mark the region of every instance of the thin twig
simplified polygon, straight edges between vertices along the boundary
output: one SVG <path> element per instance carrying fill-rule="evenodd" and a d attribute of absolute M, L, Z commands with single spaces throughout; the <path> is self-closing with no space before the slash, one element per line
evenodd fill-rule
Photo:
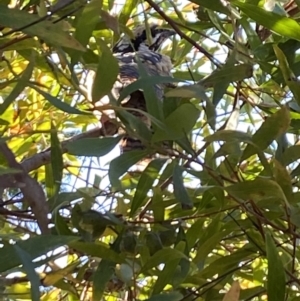
<path fill-rule="evenodd" d="M 157 13 L 166 21 L 167 21 L 180 37 L 183 38 L 193 45 L 193 46 L 206 56 L 210 61 L 218 67 L 220 67 L 221 63 L 208 52 L 201 46 L 183 32 L 181 30 L 177 24 L 177 23 L 173 21 L 170 17 L 166 15 L 156 3 L 152 0 L 146 0 Z"/>

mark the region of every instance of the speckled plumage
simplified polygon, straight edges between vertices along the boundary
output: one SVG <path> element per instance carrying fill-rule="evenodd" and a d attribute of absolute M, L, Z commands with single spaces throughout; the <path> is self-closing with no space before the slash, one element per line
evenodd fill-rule
<path fill-rule="evenodd" d="M 135 27 L 132 31 L 134 38 L 133 40 L 125 34 L 116 44 L 113 48 L 113 53 L 127 53 L 141 50 L 141 45 L 145 45 L 148 49 L 155 52 L 159 50 L 164 41 L 176 33 L 173 30 L 162 28 L 155 24 L 150 24 L 149 26 L 151 37 L 147 37 L 145 26 L 144 24 L 140 24 Z"/>
<path fill-rule="evenodd" d="M 124 88 L 139 78 L 139 70 L 137 60 L 139 60 L 148 74 L 152 76 L 172 76 L 172 63 L 170 57 L 159 53 L 157 51 L 163 42 L 169 37 L 176 33 L 170 30 L 159 28 L 158 25 L 150 25 L 152 43 L 149 46 L 144 25 L 140 25 L 134 28 L 133 32 L 135 39 L 131 39 L 126 36 L 122 37 L 116 44 L 113 49 L 114 55 L 118 61 L 120 70 L 117 80 L 112 89 L 112 94 L 116 100 Z M 132 108 L 146 111 L 146 102 L 142 91 L 136 91 L 122 101 L 122 106 L 128 108 Z M 128 151 L 132 149 L 143 149 L 144 147 L 140 140 L 126 134 L 125 133 L 121 148 L 122 151 Z M 157 84 L 155 87 L 156 96 L 159 100 L 163 99 L 164 88 L 168 85 L 162 84 Z M 150 127 L 150 120 L 147 120 L 144 114 L 140 114 L 136 112 L 131 111 L 131 113 L 140 118 Z M 111 126 L 111 122 L 105 122 L 107 123 L 102 123 L 104 131 L 107 132 L 108 127 Z M 113 134 L 111 130 L 109 134 Z M 116 132 L 118 131 L 116 127 Z"/>
<path fill-rule="evenodd" d="M 139 71 L 138 67 L 137 58 L 138 58 L 149 75 L 154 76 L 172 76 L 171 70 L 172 68 L 172 62 L 168 56 L 153 52 L 149 50 L 138 51 L 135 53 L 129 52 L 131 53 L 115 54 L 115 56 L 119 62 L 120 72 L 116 83 L 113 88 L 115 98 L 118 98 L 121 89 L 125 87 L 139 78 Z M 163 96 L 163 91 L 166 85 L 155 85 L 155 89 L 158 99 L 162 100 Z"/>

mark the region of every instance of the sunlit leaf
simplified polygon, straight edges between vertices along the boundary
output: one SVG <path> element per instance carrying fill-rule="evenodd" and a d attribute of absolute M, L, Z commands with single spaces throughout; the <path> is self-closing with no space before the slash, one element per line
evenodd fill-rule
<path fill-rule="evenodd" d="M 0 104 L 0 115 L 2 115 L 11 104 L 17 99 L 20 94 L 24 89 L 29 81 L 33 71 L 34 65 L 33 60 L 27 67 L 24 71 L 20 78 L 18 80 L 15 86 L 9 95 L 4 99 L 3 103 Z M 1 6 L 0 9 L 1 10 Z"/>
<path fill-rule="evenodd" d="M 130 0 L 125 2 L 125 5 L 124 5 L 119 17 L 119 22 L 124 25 L 126 25 L 127 21 L 128 21 L 129 17 L 134 9 L 135 9 L 138 2 L 137 0 Z"/>
<path fill-rule="evenodd" d="M 52 128 L 51 135 L 51 164 L 53 176 L 54 183 L 53 186 L 54 190 L 52 196 L 59 194 L 59 190 L 61 183 L 63 172 L 63 167 L 62 151 L 60 142 L 57 135 L 57 131 L 52 123 L 51 130 Z"/>
<path fill-rule="evenodd" d="M 34 14 L 30 14 L 24 10 L 14 9 L 10 9 L 3 5 L 0 5 L 0 14 L 1 24 L 8 27 L 15 29 L 22 28 L 22 31 L 27 34 L 33 36 L 37 36 L 42 39 L 43 39 L 51 44 L 64 47 L 78 50 L 85 51 L 85 48 L 73 37 L 67 33 L 61 28 L 60 24 L 54 24 L 49 21 L 44 20 L 40 21 L 38 16 Z"/>

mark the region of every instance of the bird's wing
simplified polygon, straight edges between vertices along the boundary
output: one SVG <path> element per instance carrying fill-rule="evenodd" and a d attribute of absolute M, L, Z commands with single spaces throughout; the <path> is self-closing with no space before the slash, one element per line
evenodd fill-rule
<path fill-rule="evenodd" d="M 172 63 L 169 57 L 149 50 L 150 49 L 145 49 L 135 53 L 115 54 L 115 56 L 119 62 L 120 72 L 118 78 L 113 88 L 114 92 L 113 94 L 117 99 L 121 90 L 139 78 L 139 72 L 138 61 L 139 59 L 147 73 L 151 76 L 172 76 L 171 70 L 172 68 Z M 158 99 L 162 100 L 163 96 L 164 85 L 155 85 L 155 89 Z"/>

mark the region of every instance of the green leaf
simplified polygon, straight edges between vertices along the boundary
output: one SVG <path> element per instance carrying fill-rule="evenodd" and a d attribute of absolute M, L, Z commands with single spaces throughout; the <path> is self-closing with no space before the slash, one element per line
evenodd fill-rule
<path fill-rule="evenodd" d="M 120 94 L 118 101 L 119 103 L 123 100 L 129 95 L 135 91 L 140 90 L 144 90 L 145 87 L 152 87 L 157 84 L 163 84 L 175 82 L 182 82 L 182 80 L 173 78 L 174 77 L 158 76 L 146 76 L 148 77 L 143 77 L 138 79 L 134 82 L 124 88 Z"/>
<path fill-rule="evenodd" d="M 252 144 L 248 144 L 243 153 L 241 159 L 241 161 L 245 160 L 254 154 L 259 150 L 263 151 L 265 149 L 278 137 L 288 129 L 290 122 L 290 114 L 288 108 L 284 106 L 279 110 L 268 118 L 254 134 L 252 138 Z"/>
<path fill-rule="evenodd" d="M 193 0 L 192 2 L 209 9 L 213 11 L 219 12 L 224 14 L 226 15 L 230 15 L 231 13 L 227 6 L 226 6 L 221 3 L 217 1 L 203 0 Z"/>
<path fill-rule="evenodd" d="M 75 261 L 72 263 L 70 263 L 64 267 L 53 271 L 53 270 L 49 273 L 47 273 L 45 277 L 43 279 L 43 285 L 46 286 L 51 286 L 56 285 L 54 286 L 58 287 L 57 284 L 60 280 L 64 281 L 64 278 L 73 273 L 77 272 L 78 267 L 80 264 L 80 262 L 79 261 Z"/>
<path fill-rule="evenodd" d="M 271 12 L 252 4 L 238 1 L 230 2 L 237 6 L 244 13 L 259 24 L 265 27 L 282 36 L 297 40 L 300 40 L 300 27 L 298 23 L 294 19 L 290 18 Z"/>
<path fill-rule="evenodd" d="M 204 218 L 198 218 L 200 219 L 196 220 L 186 232 L 186 238 L 188 249 L 191 250 L 194 246 L 196 242 L 197 240 L 198 242 L 199 237 L 203 235 L 203 231 L 204 226 L 203 226 L 206 221 Z"/>
<path fill-rule="evenodd" d="M 97 40 L 100 45 L 100 50 L 101 52 L 99 56 L 99 60 L 98 64 L 95 78 L 93 83 L 92 92 L 92 99 L 94 103 L 100 100 L 104 96 L 108 94 L 111 90 L 116 80 L 119 73 L 119 67 L 117 59 L 113 55 L 111 51 L 106 44 L 101 40 Z"/>
<path fill-rule="evenodd" d="M 101 12 L 101 9 L 103 1 L 101 0 L 92 0 L 92 1 L 86 4 L 81 14 L 77 19 L 76 28 L 74 35 L 75 39 L 79 42 L 85 47 L 88 43 L 94 29 L 99 21 L 99 16 Z M 74 52 L 73 56 L 71 54 L 73 63 L 77 62 L 79 57 L 83 54 L 80 52 Z"/>
<path fill-rule="evenodd" d="M 46 194 L 48 199 L 51 202 L 55 201 L 55 194 L 57 190 L 56 189 L 57 186 L 54 181 L 52 167 L 50 164 L 46 164 L 45 167 L 45 184 Z"/>
<path fill-rule="evenodd" d="M 189 275 L 191 266 L 191 262 L 189 260 L 185 259 L 181 259 L 178 264 L 177 268 L 174 273 L 172 278 L 173 278 L 171 283 L 174 288 L 177 288 L 181 286 L 185 281 L 185 280 Z"/>
<path fill-rule="evenodd" d="M 143 172 L 139 180 L 136 190 L 135 194 L 132 201 L 130 213 L 130 216 L 133 217 L 138 209 L 142 207 L 147 196 L 148 192 L 153 186 L 154 181 L 158 178 L 159 172 L 166 161 L 165 159 L 156 159 L 152 161 L 151 161 L 144 171 Z"/>
<path fill-rule="evenodd" d="M 193 261 L 196 263 L 198 263 L 205 260 L 209 254 L 211 252 L 215 249 L 217 249 L 220 242 L 226 236 L 233 230 L 230 229 L 221 231 L 217 231 L 217 229 L 214 229 L 214 233 L 211 233 L 211 235 L 206 237 L 206 240 L 202 240 L 200 244 L 196 254 L 197 254 Z M 206 228 L 205 231 L 207 231 Z"/>
<path fill-rule="evenodd" d="M 65 102 L 64 102 L 58 98 L 51 95 L 38 88 L 34 85 L 30 84 L 30 86 L 34 89 L 40 94 L 46 98 L 50 103 L 59 109 L 63 111 L 71 114 L 88 115 L 92 115 L 92 113 L 88 112 L 81 111 L 76 108 L 71 106 Z"/>
<path fill-rule="evenodd" d="M 238 65 L 226 65 L 220 69 L 218 69 L 205 78 L 199 82 L 202 86 L 209 87 L 218 84 L 226 82 L 229 84 L 231 82 L 240 81 L 246 78 L 248 78 L 252 76 L 252 66 L 247 64 L 242 64 Z"/>
<path fill-rule="evenodd" d="M 29 13 L 24 10 L 14 9 L 10 9 L 3 5 L 0 5 L 0 17 L 2 26 L 11 27 L 9 28 L 16 29 L 23 28 L 22 31 L 27 34 L 31 36 L 36 36 L 51 44 L 63 47 L 74 49 L 81 51 L 85 51 L 85 48 L 73 37 L 67 33 L 62 30 L 61 23 L 54 24 L 47 20 L 41 21 L 38 15 Z"/>
<path fill-rule="evenodd" d="M 256 202 L 273 197 L 273 198 L 277 198 L 284 201 L 288 206 L 287 200 L 284 193 L 278 183 L 272 180 L 264 178 L 259 177 L 254 180 L 242 182 L 231 185 L 225 188 L 227 192 L 235 197 L 246 201 L 250 199 Z"/>
<path fill-rule="evenodd" d="M 227 256 L 223 256 L 217 259 L 210 264 L 206 266 L 203 270 L 199 272 L 198 276 L 199 276 L 206 279 L 214 276 L 219 274 L 223 275 L 224 274 L 229 275 L 227 276 L 234 274 L 241 262 L 249 259 L 256 255 L 256 249 L 254 252 L 253 248 L 246 244 L 243 248 L 239 249 L 235 252 Z"/>
<path fill-rule="evenodd" d="M 163 106 L 161 97 L 163 96 L 157 91 L 162 89 L 162 87 L 160 87 L 153 85 L 149 85 L 149 81 L 151 81 L 152 77 L 147 71 L 145 67 L 147 66 L 141 62 L 138 56 L 136 56 L 138 66 L 139 76 L 139 77 L 143 79 L 143 78 L 147 80 L 147 84 L 146 84 L 142 87 L 143 93 L 146 103 L 147 112 L 154 117 L 159 120 L 163 120 Z"/>
<path fill-rule="evenodd" d="M 158 294 L 163 291 L 163 290 L 166 285 L 171 283 L 172 279 L 180 261 L 180 258 L 175 258 L 177 259 L 168 262 L 164 264 L 163 270 L 159 272 L 158 276 L 153 288 L 152 294 L 154 295 Z"/>
<path fill-rule="evenodd" d="M 175 249 L 171 248 L 165 248 L 163 249 L 158 251 L 143 265 L 141 273 L 144 272 L 145 272 L 150 269 L 157 266 L 162 263 L 165 264 L 169 262 L 179 258 L 179 259 L 184 258 L 189 259 L 183 253 Z"/>
<path fill-rule="evenodd" d="M 86 138 L 73 141 L 69 142 L 66 146 L 67 152 L 74 155 L 81 156 L 91 156 L 100 157 L 105 155 L 111 151 L 119 142 L 121 138 L 122 137 L 105 137 L 103 138 Z"/>
<path fill-rule="evenodd" d="M 284 53 L 277 45 L 273 45 L 273 48 L 277 58 L 279 62 L 279 66 L 284 78 L 285 82 L 288 86 L 292 92 L 298 104 L 300 104 L 300 85 L 297 80 L 297 78 L 293 73 L 291 69 Z"/>
<path fill-rule="evenodd" d="M 119 179 L 124 173 L 128 171 L 130 167 L 131 167 L 142 159 L 146 157 L 149 153 L 148 151 L 136 150 L 128 152 L 122 154 L 118 157 L 111 161 L 109 171 L 109 177 L 111 184 L 115 187 L 119 187 Z"/>
<path fill-rule="evenodd" d="M 108 281 L 110 280 L 114 273 L 115 269 L 115 263 L 104 259 L 99 264 L 96 271 L 93 276 L 93 295 L 92 300 L 95 301 L 102 300 L 102 297 L 105 291 L 107 284 Z"/>
<path fill-rule="evenodd" d="M 163 248 L 163 245 L 160 237 L 158 233 L 152 232 L 148 231 L 150 232 L 147 232 L 144 238 L 146 243 L 147 248 L 150 255 L 151 256 Z"/>
<path fill-rule="evenodd" d="M 209 99 L 206 94 L 205 88 L 201 85 L 199 84 L 196 84 L 192 85 L 185 85 L 171 90 L 165 93 L 165 97 L 174 97 L 191 98 L 195 98 L 199 99 L 203 101 L 208 101 Z"/>
<path fill-rule="evenodd" d="M 199 111 L 193 104 L 189 103 L 185 103 L 180 106 L 167 117 L 164 123 L 166 128 L 162 129 L 159 127 L 153 135 L 152 141 L 157 142 L 167 140 L 176 140 L 188 135 L 193 128 L 199 116 Z"/>
<path fill-rule="evenodd" d="M 244 17 L 240 19 L 239 22 L 243 27 L 244 30 L 247 35 L 247 39 L 248 39 L 250 46 L 251 44 L 251 49 L 255 49 L 260 46 L 262 45 L 262 44 L 257 32 L 256 33 L 255 28 L 252 27 L 250 22 L 248 22 L 246 17 Z M 265 45 L 264 43 L 263 45 Z"/>
<path fill-rule="evenodd" d="M 128 0 L 126 1 L 125 1 L 124 5 L 120 14 L 119 19 L 120 24 L 126 25 L 127 22 L 132 12 L 137 6 L 138 2 L 139 4 L 138 0 Z"/>
<path fill-rule="evenodd" d="M 27 275 L 29 282 L 30 280 L 31 296 L 31 300 L 34 301 L 39 301 L 40 299 L 40 290 L 39 292 L 40 281 L 39 277 L 35 271 L 34 265 L 31 261 L 31 257 L 27 252 L 23 250 L 17 244 L 13 246 L 16 253 L 19 257 L 23 265 L 23 267 Z"/>
<path fill-rule="evenodd" d="M 54 183 L 53 188 L 54 190 L 52 196 L 56 196 L 59 192 L 60 187 L 62 179 L 64 165 L 63 162 L 61 145 L 57 135 L 57 131 L 52 122 L 51 124 L 51 164 L 53 176 Z"/>
<path fill-rule="evenodd" d="M 193 203 L 189 196 L 185 187 L 184 186 L 183 180 L 182 176 L 183 170 L 179 165 L 175 165 L 173 175 L 174 194 L 177 200 L 182 206 L 183 209 L 192 209 L 193 207 Z"/>
<path fill-rule="evenodd" d="M 126 110 L 122 109 L 118 111 L 118 115 L 120 119 L 124 124 L 126 127 L 127 134 L 128 133 L 132 132 L 132 136 L 139 138 L 142 142 L 149 142 L 151 140 L 152 134 L 150 130 L 144 121 L 143 122 L 144 118 L 140 118 L 132 114 L 133 112 L 132 110 Z M 150 115 L 142 110 L 134 109 L 134 112 L 138 113 L 137 112 L 143 116 L 143 115 L 153 122 L 153 124 L 160 124 L 158 120 L 154 118 Z"/>
<path fill-rule="evenodd" d="M 78 237 L 66 236 L 60 236 L 45 235 L 41 236 L 37 236 L 24 241 L 19 241 L 17 244 L 21 249 L 29 254 L 32 260 L 42 255 L 45 255 L 47 252 L 52 251 L 59 247 L 79 239 Z M 0 272 L 6 271 L 21 264 L 22 263 L 19 257 L 16 253 L 13 245 L 6 245 L 0 249 Z"/>
<path fill-rule="evenodd" d="M 87 232 L 92 234 L 94 238 L 99 237 L 103 234 L 108 225 L 121 225 L 122 227 L 122 223 L 113 215 L 103 214 L 99 212 L 92 210 L 88 210 L 83 212 L 82 211 L 80 223 L 79 224 L 81 228 Z"/>
<path fill-rule="evenodd" d="M 278 252 L 277 248 L 270 234 L 268 232 L 266 235 L 266 250 L 268 263 L 267 288 L 268 301 L 285 301 L 285 273 L 283 264 Z"/>
<path fill-rule="evenodd" d="M 70 247 L 75 249 L 86 254 L 87 255 L 93 256 L 107 260 L 117 263 L 121 263 L 124 261 L 121 255 L 120 255 L 111 249 L 110 249 L 108 245 L 106 245 L 103 243 L 92 243 L 88 242 L 74 241 L 75 242 L 70 242 L 69 245 Z"/>
<path fill-rule="evenodd" d="M 277 183 L 279 184 L 283 191 L 288 201 L 289 200 L 292 198 L 293 191 L 293 187 L 292 184 L 291 177 L 288 171 L 279 161 L 275 160 L 274 161 L 274 177 Z"/>
<path fill-rule="evenodd" d="M 247 142 L 251 142 L 251 140 L 252 136 L 250 134 L 238 131 L 228 130 L 220 130 L 209 136 L 205 137 L 205 141 L 210 142 L 219 141 L 234 142 L 232 141 Z"/>
<path fill-rule="evenodd" d="M 63 206 L 69 206 L 72 201 L 77 200 L 82 198 L 82 194 L 81 194 L 77 191 L 75 192 L 60 192 L 56 198 L 57 199 L 49 201 L 49 205 L 50 211 L 54 211 L 55 209 L 59 209 Z"/>
<path fill-rule="evenodd" d="M 283 154 L 283 160 L 286 166 L 296 161 L 300 158 L 300 145 L 294 145 L 290 147 L 286 149 L 286 150 Z"/>
<path fill-rule="evenodd" d="M 6 110 L 18 97 L 27 85 L 31 77 L 33 70 L 34 66 L 34 62 L 30 62 L 24 71 L 19 79 L 17 79 L 17 83 L 9 95 L 4 99 L 3 103 L 0 103 L 0 115 L 2 115 Z M 0 8 L 1 10 L 1 5 Z M 1 16 L 1 11 L 0 14 Z"/>
<path fill-rule="evenodd" d="M 55 210 L 53 213 L 54 218 L 55 228 L 58 234 L 61 235 L 71 235 L 73 234 L 71 230 L 69 228 L 65 218 L 64 218 L 60 215 L 59 210 Z"/>
<path fill-rule="evenodd" d="M 168 293 L 164 293 L 157 295 L 150 296 L 152 297 L 144 301 L 179 301 L 183 299 L 183 295 L 178 292 L 172 292 Z"/>

